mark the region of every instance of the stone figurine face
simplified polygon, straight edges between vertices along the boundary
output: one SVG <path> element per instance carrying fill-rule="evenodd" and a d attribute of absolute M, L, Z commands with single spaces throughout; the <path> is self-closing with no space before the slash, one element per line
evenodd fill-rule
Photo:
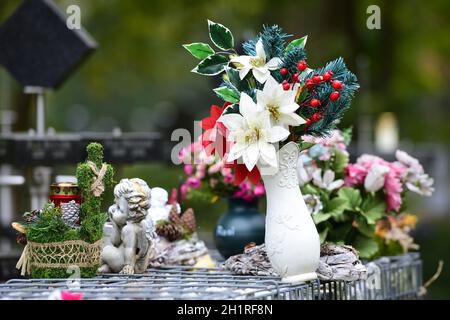
<path fill-rule="evenodd" d="M 120 199 L 116 199 L 116 203 L 109 208 L 109 213 L 111 218 L 116 224 L 120 225 L 124 225 L 126 224 L 129 213 L 128 203 L 124 196 L 119 198 Z"/>

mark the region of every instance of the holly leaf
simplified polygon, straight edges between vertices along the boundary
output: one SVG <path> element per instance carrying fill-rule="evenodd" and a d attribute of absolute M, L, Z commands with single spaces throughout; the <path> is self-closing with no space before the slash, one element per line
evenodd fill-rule
<path fill-rule="evenodd" d="M 343 199 L 346 199 L 347 201 L 346 209 L 352 211 L 357 211 L 357 210 L 361 204 L 362 200 L 361 195 L 359 190 L 349 187 L 344 187 L 338 190 L 338 196 Z"/>
<path fill-rule="evenodd" d="M 209 35 L 210 35 L 211 40 L 219 49 L 224 50 L 228 50 L 233 48 L 234 46 L 234 39 L 232 34 L 230 30 L 221 24 L 208 20 Z"/>
<path fill-rule="evenodd" d="M 210 44 L 202 43 L 192 43 L 190 44 L 186 44 L 182 46 L 193 56 L 198 59 L 202 60 L 215 53 L 215 51 L 208 45 Z"/>
<path fill-rule="evenodd" d="M 376 199 L 372 197 L 368 198 L 362 203 L 360 212 L 366 219 L 369 224 L 374 224 L 379 220 L 385 216 L 386 209 L 386 205 L 385 202 L 379 201 Z"/>
<path fill-rule="evenodd" d="M 319 211 L 319 213 L 312 215 L 312 217 L 316 225 L 324 221 L 328 220 L 331 216 L 331 214 L 327 213 L 320 213 Z"/>
<path fill-rule="evenodd" d="M 207 58 L 203 60 L 192 70 L 191 71 L 202 75 L 211 76 L 217 75 L 224 71 L 228 63 L 228 59 L 224 56 L 216 54 L 214 54 L 207 57 Z"/>
<path fill-rule="evenodd" d="M 226 73 L 226 77 L 230 84 L 234 86 L 239 92 L 244 92 L 250 89 L 247 81 L 244 78 L 244 81 L 240 79 L 239 72 L 238 70 L 231 68 L 227 68 Z"/>
<path fill-rule="evenodd" d="M 368 259 L 375 255 L 378 251 L 379 250 L 379 246 L 377 242 L 372 238 L 367 237 L 359 235 L 360 236 L 357 236 L 353 244 L 354 248 L 358 250 L 360 257 L 364 259 Z"/>
<path fill-rule="evenodd" d="M 297 47 L 301 49 L 303 49 L 305 46 L 307 41 L 307 37 L 309 36 L 304 36 L 304 37 L 297 39 L 294 40 L 289 43 L 285 50 L 285 52 L 289 52 L 293 50 L 293 49 Z"/>
<path fill-rule="evenodd" d="M 224 110 L 223 115 L 230 114 L 234 113 L 239 114 L 239 105 L 237 104 L 233 104 L 229 106 Z"/>
<path fill-rule="evenodd" d="M 225 86 L 221 86 L 213 90 L 217 95 L 225 101 L 233 103 L 235 103 L 239 102 L 240 96 L 239 92 L 236 92 L 238 91 L 232 89 Z"/>

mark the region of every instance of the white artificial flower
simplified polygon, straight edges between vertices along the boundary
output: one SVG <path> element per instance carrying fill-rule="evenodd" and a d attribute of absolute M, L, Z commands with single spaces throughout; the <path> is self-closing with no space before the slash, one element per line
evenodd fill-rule
<path fill-rule="evenodd" d="M 369 192 L 375 192 L 383 188 L 385 181 L 385 174 L 390 171 L 389 167 L 379 164 L 373 164 L 368 173 L 365 179 L 364 184 L 365 189 Z"/>
<path fill-rule="evenodd" d="M 298 126 L 307 122 L 295 112 L 300 106 L 295 101 L 296 95 L 296 91 L 290 90 L 284 90 L 281 85 L 271 76 L 269 75 L 262 91 L 258 90 L 256 95 L 257 105 L 269 114 L 272 125 L 279 125 L 287 129 L 290 126 Z"/>
<path fill-rule="evenodd" d="M 414 170 L 419 174 L 425 173 L 422 166 L 417 159 L 411 156 L 407 153 L 403 151 L 399 150 L 397 150 L 395 155 L 397 160 L 402 164 L 405 166 Z"/>
<path fill-rule="evenodd" d="M 281 126 L 271 126 L 269 117 L 266 112 L 260 110 L 251 97 L 242 92 L 239 104 L 239 110 L 240 114 L 234 113 L 222 115 L 218 121 L 222 122 L 230 132 L 229 139 L 235 142 L 230 151 L 227 157 L 228 163 L 241 157 L 248 170 L 251 171 L 261 158 L 268 164 L 273 167 L 277 167 L 277 157 L 274 143 L 284 140 L 289 136 L 290 132 Z"/>
<path fill-rule="evenodd" d="M 332 170 L 326 169 L 322 177 L 322 169 L 317 169 L 313 174 L 313 183 L 320 188 L 330 191 L 340 188 L 344 183 L 343 179 L 334 180 L 335 178 L 335 174 Z"/>
<path fill-rule="evenodd" d="M 299 184 L 300 187 L 304 186 L 304 185 L 312 180 L 312 175 L 313 171 L 315 168 L 313 166 L 309 165 L 310 166 L 305 166 L 302 158 L 301 155 L 298 160 L 297 167 L 297 173 Z"/>
<path fill-rule="evenodd" d="M 232 57 L 230 61 L 235 64 L 239 72 L 241 80 L 247 75 L 250 70 L 252 70 L 253 75 L 258 82 L 263 83 L 267 80 L 270 75 L 270 70 L 274 70 L 278 68 L 282 63 L 281 59 L 276 57 L 267 62 L 266 59 L 266 55 L 261 38 L 256 44 L 256 56 L 250 56 L 244 55 L 240 56 Z"/>
<path fill-rule="evenodd" d="M 323 205 L 319 196 L 315 195 L 307 194 L 302 196 L 305 202 L 309 212 L 312 215 L 314 215 L 318 213 L 323 210 Z"/>
<path fill-rule="evenodd" d="M 407 168 L 402 175 L 402 178 L 405 183 L 406 187 L 411 191 L 423 196 L 431 196 L 434 191 L 433 185 L 434 181 L 429 175 L 425 173 L 423 168 L 419 161 L 405 152 L 397 149 L 396 154 L 396 159 L 403 165 Z"/>
<path fill-rule="evenodd" d="M 433 178 L 430 178 L 428 174 L 422 174 L 418 175 L 413 173 L 407 175 L 405 186 L 411 191 L 423 196 L 431 196 L 434 191 L 434 189 L 432 186 L 434 182 Z"/>

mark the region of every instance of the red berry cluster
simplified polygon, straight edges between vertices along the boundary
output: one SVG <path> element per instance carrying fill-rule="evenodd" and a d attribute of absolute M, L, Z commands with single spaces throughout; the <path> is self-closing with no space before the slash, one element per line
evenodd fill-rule
<path fill-rule="evenodd" d="M 343 87 L 343 83 L 341 81 L 332 79 L 333 73 L 330 69 L 324 73 L 322 75 L 316 74 L 305 82 L 305 86 L 309 91 L 313 91 L 314 86 L 318 85 L 325 82 L 331 82 L 331 85 L 334 90 L 330 95 L 330 101 L 337 101 L 340 97 L 340 91 Z M 312 118 L 307 119 L 307 126 L 311 125 L 311 124 L 320 120 L 322 116 L 320 112 L 316 112 L 310 117 Z M 311 99 L 309 102 L 309 106 L 313 108 L 321 106 L 322 102 L 318 99 Z"/>
<path fill-rule="evenodd" d="M 305 60 L 300 60 L 297 65 L 297 69 L 301 72 L 300 73 L 304 71 L 307 67 L 307 64 Z M 294 83 L 299 83 L 300 81 L 300 77 L 299 73 L 294 73 L 291 77 L 291 82 Z M 291 84 L 286 80 L 285 79 L 282 83 L 282 86 L 285 91 L 289 90 L 291 88 Z M 281 68 L 280 70 L 280 74 L 284 77 L 288 75 L 289 71 L 287 68 Z"/>

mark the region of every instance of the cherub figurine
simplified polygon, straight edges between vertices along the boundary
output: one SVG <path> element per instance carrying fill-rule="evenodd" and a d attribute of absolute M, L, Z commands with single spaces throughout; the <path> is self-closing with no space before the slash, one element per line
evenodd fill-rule
<path fill-rule="evenodd" d="M 109 221 L 104 224 L 104 245 L 101 256 L 102 264 L 98 271 L 102 273 L 113 272 L 119 272 L 125 274 L 143 273 L 146 270 L 149 259 L 151 257 L 157 237 L 154 230 L 154 225 L 152 219 L 148 217 L 148 210 L 150 206 L 151 191 L 146 182 L 137 178 L 132 179 L 122 179 L 114 189 L 115 204 L 109 207 Z"/>
<path fill-rule="evenodd" d="M 101 210 L 101 205 L 103 201 L 103 196 L 105 188 L 112 186 L 113 182 L 114 170 L 112 166 L 103 162 L 103 146 L 98 143 L 90 143 L 87 147 L 87 158 L 86 162 L 78 164 L 76 173 L 78 184 L 82 193 L 82 203 L 80 209 L 81 233 L 84 240 L 93 243 L 101 238 L 101 228 L 102 222 L 98 219 L 102 219 Z"/>
<path fill-rule="evenodd" d="M 149 214 L 155 225 L 160 221 L 165 221 L 169 220 L 170 213 L 173 208 L 173 204 L 168 204 L 168 193 L 165 189 L 158 187 L 153 187 L 151 191 L 151 206 L 149 210 Z M 177 214 L 181 214 L 181 209 L 178 203 L 174 203 Z"/>

